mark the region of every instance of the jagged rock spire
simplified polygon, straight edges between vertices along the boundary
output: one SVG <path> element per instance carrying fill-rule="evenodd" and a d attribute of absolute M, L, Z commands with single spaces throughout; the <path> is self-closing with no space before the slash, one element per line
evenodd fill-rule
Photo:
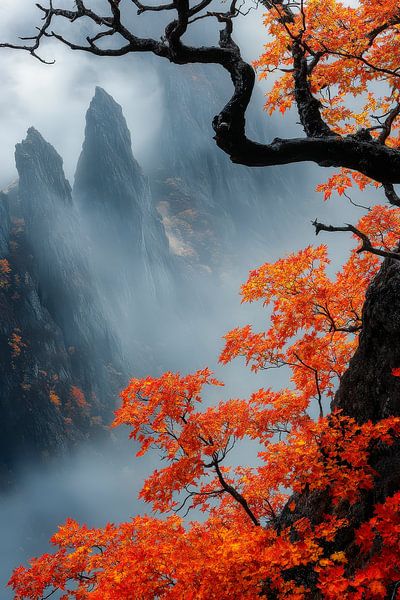
<path fill-rule="evenodd" d="M 103 88 L 97 87 L 86 116 L 85 138 L 76 173 L 74 191 L 84 208 L 89 209 L 92 205 L 111 209 L 115 216 L 119 215 L 124 218 L 128 215 L 133 216 L 132 211 L 138 208 L 145 184 L 141 170 L 132 153 L 131 136 L 121 107 Z M 140 214 L 136 214 L 136 219 L 140 219 Z"/>
<path fill-rule="evenodd" d="M 38 131 L 33 127 L 29 127 L 26 138 L 20 143 L 16 145 L 15 156 L 17 169 L 19 173 L 20 183 L 20 190 L 25 188 L 27 185 L 31 188 L 26 192 L 30 194 L 37 192 L 39 195 L 41 190 L 45 186 L 49 192 L 55 193 L 58 197 L 59 201 L 67 205 L 71 205 L 71 187 L 64 174 L 63 169 L 63 163 L 62 159 L 52 145 L 46 141 Z M 34 202 L 35 198 L 31 198 L 31 204 Z M 48 208 L 48 206 L 43 206 L 43 210 Z"/>

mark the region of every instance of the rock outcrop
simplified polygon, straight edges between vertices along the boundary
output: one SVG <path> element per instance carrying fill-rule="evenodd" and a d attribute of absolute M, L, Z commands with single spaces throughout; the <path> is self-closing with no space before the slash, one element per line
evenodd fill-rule
<path fill-rule="evenodd" d="M 332 403 L 332 410 L 338 409 L 361 425 L 369 421 L 376 422 L 392 416 L 400 417 L 400 379 L 392 375 L 392 370 L 400 365 L 399 337 L 400 333 L 400 264 L 398 260 L 386 259 L 367 290 L 362 319 L 363 326 L 359 339 L 359 345 L 344 374 Z M 329 546 L 329 552 L 345 551 L 347 559 L 346 568 L 350 574 L 360 566 L 360 548 L 355 542 L 355 533 L 359 526 L 373 517 L 375 506 L 400 490 L 400 444 L 397 438 L 391 446 L 380 442 L 372 445 L 369 463 L 376 475 L 373 487 L 361 492 L 359 499 L 353 505 L 346 501 L 333 505 L 328 491 L 306 492 L 292 496 L 279 518 L 278 527 L 289 527 L 299 519 L 305 517 L 315 524 L 322 522 L 329 513 L 346 519 L 347 525 L 343 527 Z M 322 595 L 316 586 L 316 573 L 312 567 L 300 567 L 287 574 L 298 582 L 310 588 L 309 599 L 322 600 Z M 392 597 L 397 586 L 391 586 L 386 597 Z M 290 508 L 293 499 L 296 505 L 295 511 Z"/>
<path fill-rule="evenodd" d="M 15 148 L 19 182 L 1 194 L 0 214 L 0 301 L 1 305 L 0 344 L 0 403 L 3 422 L 0 453 L 3 470 L 7 472 L 21 459 L 35 459 L 55 455 L 78 440 L 102 430 L 102 419 L 109 420 L 117 390 L 122 381 L 118 374 L 118 348 L 101 312 L 100 303 L 94 280 L 91 274 L 89 248 L 82 235 L 77 212 L 72 201 L 71 190 L 63 172 L 61 158 L 36 130 L 31 127 L 25 140 Z"/>
<path fill-rule="evenodd" d="M 133 155 L 130 133 L 120 105 L 101 88 L 97 87 L 86 116 L 85 138 L 75 177 L 74 195 L 86 225 L 96 256 L 96 262 L 100 265 L 99 274 L 107 291 L 113 293 L 115 297 L 131 300 L 133 310 L 144 296 L 146 304 L 157 296 L 164 298 L 172 290 L 174 269 L 169 256 L 169 245 L 161 220 L 153 204 L 148 181 Z"/>

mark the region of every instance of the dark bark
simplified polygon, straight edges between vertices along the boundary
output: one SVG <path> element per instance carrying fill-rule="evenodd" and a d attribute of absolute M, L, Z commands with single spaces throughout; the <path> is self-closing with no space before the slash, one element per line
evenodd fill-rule
<path fill-rule="evenodd" d="M 369 287 L 363 311 L 363 328 L 360 335 L 358 348 L 350 362 L 349 367 L 344 375 L 332 404 L 332 409 L 339 409 L 361 424 L 369 420 L 375 422 L 393 416 L 400 417 L 400 378 L 392 375 L 392 369 L 400 366 L 400 263 L 396 260 L 386 259 L 377 275 Z M 372 517 L 374 505 L 385 500 L 389 496 L 400 490 L 400 445 L 397 441 L 393 446 L 376 445 L 371 454 L 370 464 L 377 473 L 374 488 L 362 496 L 362 500 L 349 509 L 350 526 L 336 544 L 347 550 L 355 565 L 357 564 L 358 552 L 352 543 L 354 529 L 364 521 Z M 345 511 L 347 507 L 343 506 L 340 510 Z"/>
<path fill-rule="evenodd" d="M 363 313 L 363 329 L 360 335 L 358 349 L 350 362 L 348 370 L 344 375 L 333 403 L 333 408 L 339 408 L 359 422 L 364 422 L 370 419 L 375 421 L 393 415 L 400 416 L 400 378 L 392 376 L 392 369 L 400 366 L 400 265 L 398 261 L 388 259 L 384 261 L 380 271 L 371 284 L 367 292 Z"/>

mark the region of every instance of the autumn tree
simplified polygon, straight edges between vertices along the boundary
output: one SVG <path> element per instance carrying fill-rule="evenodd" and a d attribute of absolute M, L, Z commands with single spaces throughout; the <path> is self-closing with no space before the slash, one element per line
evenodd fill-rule
<path fill-rule="evenodd" d="M 122 599 L 139 598 L 323 598 L 399 598 L 400 506 L 400 309 L 399 198 L 393 185 L 400 182 L 399 122 L 399 56 L 400 13 L 395 0 L 363 1 L 353 5 L 337 2 L 266 0 L 262 3 L 268 35 L 264 53 L 254 65 L 262 79 L 276 73 L 265 103 L 268 113 L 296 108 L 305 136 L 257 144 L 245 136 L 245 114 L 254 86 L 255 70 L 243 60 L 233 35 L 234 20 L 251 7 L 233 1 L 226 12 L 211 0 L 191 4 L 186 0 L 159 5 L 107 0 L 108 14 L 97 13 L 81 0 L 76 0 L 74 9 L 38 5 L 44 19 L 36 35 L 10 47 L 24 49 L 42 60 L 41 45 L 49 37 L 72 48 L 101 56 L 115 56 L 148 51 L 177 64 L 193 62 L 218 64 L 230 73 L 235 93 L 213 122 L 217 145 L 236 162 L 252 166 L 266 166 L 307 160 L 340 169 L 318 187 L 327 200 L 332 195 L 349 195 L 351 188 L 381 191 L 388 203 L 368 206 L 357 225 L 313 223 L 317 234 L 344 232 L 354 235 L 355 247 L 336 277 L 329 276 L 327 247 L 309 247 L 252 271 L 241 292 L 244 302 L 260 301 L 273 309 L 267 330 L 256 331 L 249 325 L 227 333 L 221 363 L 243 358 L 253 371 L 283 368 L 288 372 L 288 386 L 283 390 L 259 389 L 248 398 L 231 398 L 206 409 L 201 403 L 207 386 L 220 386 L 207 368 L 186 376 L 169 372 L 158 378 L 133 379 L 125 390 L 113 425 L 128 424 L 141 455 L 156 448 L 165 461 L 144 483 L 140 497 L 162 516 L 137 516 L 129 522 L 96 529 L 68 520 L 51 540 L 59 548 L 15 570 L 10 582 L 18 599 L 44 597 L 61 589 L 64 598 Z M 174 15 L 160 40 L 139 37 L 130 26 L 132 13 L 163 12 Z M 188 47 L 182 37 L 198 19 L 216 20 L 222 25 L 218 46 Z M 245 439 L 258 447 L 258 460 L 251 466 L 236 467 L 228 461 L 233 447 Z M 56 32 L 59 20 L 92 22 L 93 33 L 83 41 Z M 183 517 L 191 508 L 204 511 L 204 519 L 190 522 Z M 122 45 L 107 44 L 114 36 Z"/>
<path fill-rule="evenodd" d="M 29 567 L 18 567 L 10 580 L 17 598 L 42 598 L 60 589 L 66 598 L 250 598 L 264 596 L 270 598 L 377 598 L 396 597 L 400 571 L 397 559 L 400 548 L 400 498 L 398 473 L 400 421 L 398 407 L 399 375 L 398 324 L 389 332 L 385 313 L 381 314 L 382 292 L 388 296 L 394 280 L 400 276 L 398 260 L 388 259 L 380 270 L 378 257 L 372 253 L 359 254 L 356 248 L 334 280 L 326 274 L 328 259 L 325 246 L 310 247 L 253 271 L 242 289 L 243 302 L 260 301 L 274 306 L 269 330 L 255 333 L 249 326 L 228 332 L 220 359 L 223 364 L 243 355 L 253 370 L 284 367 L 290 370 L 290 386 L 278 391 L 263 387 L 247 398 L 226 399 L 208 408 L 200 406 L 207 386 L 222 386 L 207 368 L 187 376 L 169 372 L 157 378 L 133 379 L 124 391 L 113 425 L 127 424 L 139 447 L 138 456 L 155 449 L 163 458 L 163 468 L 154 471 L 144 483 L 139 496 L 153 507 L 152 516 L 138 516 L 129 522 L 97 529 L 68 520 L 51 540 L 59 549 L 32 561 Z M 373 236 L 377 220 L 382 228 L 375 235 L 385 247 L 400 233 L 400 221 L 397 213 L 378 206 L 360 224 Z M 228 459 L 235 444 L 246 439 L 258 445 L 258 459 L 253 466 L 233 466 Z M 184 515 L 194 508 L 205 513 L 205 519 L 185 522 Z M 376 355 L 376 327 L 386 339 L 380 352 Z M 373 373 L 364 374 L 363 366 L 375 351 Z M 365 288 L 372 279 L 368 299 L 363 311 Z M 350 380 L 354 397 L 345 392 Z M 354 355 L 359 330 L 361 334 L 359 348 Z M 320 418 L 312 418 L 316 408 Z M 339 392 L 333 394 L 339 380 Z"/>

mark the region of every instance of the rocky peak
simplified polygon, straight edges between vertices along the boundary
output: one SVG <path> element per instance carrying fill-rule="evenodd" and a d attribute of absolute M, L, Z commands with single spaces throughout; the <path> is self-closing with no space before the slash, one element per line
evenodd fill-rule
<path fill-rule="evenodd" d="M 93 206 L 103 206 L 126 217 L 126 211 L 130 212 L 132 208 L 138 201 L 137 195 L 143 192 L 144 182 L 141 170 L 132 153 L 131 136 L 121 107 L 103 88 L 97 87 L 86 116 L 85 138 L 76 173 L 74 190 L 83 207 L 87 209 Z"/>
<path fill-rule="evenodd" d="M 76 173 L 73 194 L 89 236 L 99 268 L 97 274 L 104 297 L 113 298 L 108 304 L 116 314 L 115 322 L 121 324 L 132 318 L 132 312 L 137 313 L 139 322 L 143 320 L 142 312 L 148 309 L 158 292 L 165 298 L 172 286 L 171 260 L 168 242 L 161 220 L 154 206 L 148 181 L 133 155 L 129 130 L 120 105 L 102 88 L 97 87 L 86 116 L 85 138 Z"/>
<path fill-rule="evenodd" d="M 34 127 L 29 127 L 25 140 L 16 145 L 15 157 L 17 169 L 19 173 L 19 188 L 20 192 L 29 194 L 30 198 L 28 205 L 32 205 L 45 186 L 47 192 L 56 194 L 58 201 L 62 204 L 67 205 L 71 205 L 71 187 L 69 183 L 66 179 L 63 170 L 63 161 L 52 145 L 48 143 Z M 42 204 L 42 208 L 47 210 L 49 207 Z"/>

